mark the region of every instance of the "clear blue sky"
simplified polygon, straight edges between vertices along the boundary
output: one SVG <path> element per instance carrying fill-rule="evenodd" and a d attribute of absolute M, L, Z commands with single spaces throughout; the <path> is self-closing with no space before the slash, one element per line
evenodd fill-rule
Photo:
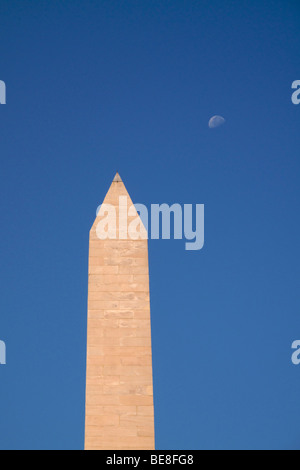
<path fill-rule="evenodd" d="M 7 366 L 0 366 L 0 448 L 82 449 L 84 441 L 84 414 L 88 240 L 89 229 L 117 169 L 120 173 L 135 203 L 205 203 L 205 248 L 198 252 L 186 252 L 183 241 L 149 241 L 156 435 L 156 449 L 300 449 L 300 368 L 291 364 L 291 343 L 300 338 L 299 292 L 300 108 L 291 103 L 291 83 L 300 78 L 300 4 L 291 0 L 166 0 L 156 1 L 74 0 L 65 2 L 0 0 L 0 78 L 7 84 L 7 105 L 0 107 L 0 127 L 1 188 L 0 337 L 7 345 Z M 227 124 L 217 129 L 208 129 L 208 119 L 216 113 L 224 116 Z"/>

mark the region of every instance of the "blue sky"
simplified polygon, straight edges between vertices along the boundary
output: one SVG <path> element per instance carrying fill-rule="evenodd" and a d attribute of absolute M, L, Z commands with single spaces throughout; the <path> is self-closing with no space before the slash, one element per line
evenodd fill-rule
<path fill-rule="evenodd" d="M 65 2 L 0 0 L 0 40 L 1 58 L 0 77 L 7 85 L 7 104 L 0 107 L 1 202 L 0 337 L 7 345 L 7 366 L 0 366 L 0 449 L 83 449 L 88 248 L 88 232 L 115 173 L 119 171 L 134 202 L 148 205 L 156 203 L 205 204 L 205 248 L 198 252 L 185 252 L 184 241 L 149 241 L 156 440 L 156 449 L 300 449 L 299 426 L 300 367 L 291 363 L 291 343 L 300 338 L 299 294 L 299 139 L 300 107 L 291 104 L 291 83 L 300 78 L 300 6 L 296 0 L 200 0 L 127 1 L 75 0 Z M 208 129 L 208 121 L 215 113 L 224 116 L 227 122 L 218 129 Z"/>

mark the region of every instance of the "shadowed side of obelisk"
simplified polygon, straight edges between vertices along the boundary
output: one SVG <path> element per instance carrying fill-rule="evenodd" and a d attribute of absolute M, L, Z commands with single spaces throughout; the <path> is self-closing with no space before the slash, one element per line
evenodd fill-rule
<path fill-rule="evenodd" d="M 101 217 L 97 217 L 90 232 L 89 261 L 87 354 L 85 449 L 125 450 L 130 449 L 154 449 L 154 420 L 152 370 L 148 253 L 148 243 L 146 239 L 122 239 L 132 221 L 137 220 L 138 214 L 134 210 L 127 221 L 123 216 L 119 224 L 119 215 L 132 206 L 132 202 L 118 173 L 108 192 L 103 204 L 109 204 L 115 208 L 117 227 L 115 239 L 100 240 L 97 230 Z M 118 207 L 121 200 L 121 209 Z"/>

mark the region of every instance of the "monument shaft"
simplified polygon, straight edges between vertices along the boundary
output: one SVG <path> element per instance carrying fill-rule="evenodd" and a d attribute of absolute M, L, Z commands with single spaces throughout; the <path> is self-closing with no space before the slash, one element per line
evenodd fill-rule
<path fill-rule="evenodd" d="M 139 217 L 137 213 L 127 218 L 122 216 L 125 207 L 131 208 L 132 202 L 122 181 L 117 175 L 104 201 L 114 207 L 116 215 L 116 239 L 100 240 L 96 231 L 101 217 L 97 216 L 90 232 L 89 259 L 87 351 L 85 450 L 101 450 L 154 449 L 154 421 L 151 336 L 148 253 L 148 243 L 146 239 L 133 240 L 129 238 L 123 239 L 131 222 Z M 119 205 L 121 200 L 121 220 Z"/>

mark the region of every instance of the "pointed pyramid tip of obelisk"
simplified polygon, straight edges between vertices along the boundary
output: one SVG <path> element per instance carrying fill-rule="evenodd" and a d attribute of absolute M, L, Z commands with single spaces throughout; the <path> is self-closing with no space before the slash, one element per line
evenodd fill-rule
<path fill-rule="evenodd" d="M 123 182 L 121 177 L 120 176 L 118 172 L 117 172 L 114 178 L 113 183 L 118 183 Z"/>

